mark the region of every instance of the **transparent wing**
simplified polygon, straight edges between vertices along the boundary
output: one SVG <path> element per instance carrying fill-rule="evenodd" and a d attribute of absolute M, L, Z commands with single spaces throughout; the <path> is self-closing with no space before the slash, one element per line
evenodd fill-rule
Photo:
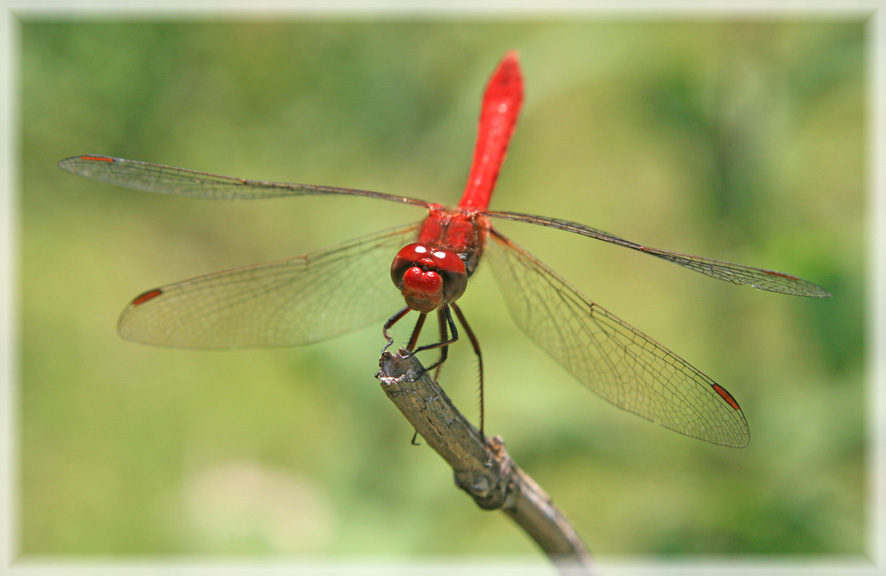
<path fill-rule="evenodd" d="M 208 199 L 252 199 L 324 194 L 360 196 L 426 207 L 428 203 L 420 200 L 363 190 L 304 184 L 272 182 L 237 178 L 132 160 L 95 155 L 85 155 L 64 159 L 58 163 L 59 168 L 88 179 L 143 191 Z"/>
<path fill-rule="evenodd" d="M 523 331 L 543 349 L 592 390 L 615 405 L 675 431 L 717 444 L 742 448 L 749 442 L 749 430 L 744 416 L 737 403 L 725 389 L 672 352 L 593 302 L 556 273 L 523 249 L 493 229 L 487 243 L 486 258 L 491 264 L 512 316 Z"/>
<path fill-rule="evenodd" d="M 390 264 L 398 249 L 414 240 L 418 228 L 416 224 L 365 237 L 295 258 L 211 274 L 145 292 L 126 307 L 119 320 L 118 331 L 123 338 L 136 342 L 167 346 L 201 348 L 235 348 L 293 346 L 320 341 L 351 331 L 392 315 L 404 306 L 401 295 L 389 279 Z"/>
<path fill-rule="evenodd" d="M 545 226 L 579 234 L 649 254 L 701 273 L 710 277 L 767 291 L 805 297 L 831 297 L 828 291 L 815 284 L 798 277 L 783 273 L 724 261 L 674 252 L 641 245 L 583 224 L 560 219 L 510 212 L 494 212 L 484 212 L 487 216 Z"/>

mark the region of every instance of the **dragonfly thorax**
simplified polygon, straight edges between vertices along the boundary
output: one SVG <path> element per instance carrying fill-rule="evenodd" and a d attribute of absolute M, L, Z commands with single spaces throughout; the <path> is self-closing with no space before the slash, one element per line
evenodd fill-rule
<path fill-rule="evenodd" d="M 450 251 L 458 255 L 463 262 L 467 276 L 471 276 L 475 270 L 481 256 L 488 232 L 491 227 L 486 218 L 476 210 L 453 209 L 449 210 L 440 205 L 435 204 L 430 207 L 428 218 L 423 223 L 417 239 L 418 243 L 428 246 L 433 246 L 435 250 L 441 250 Z"/>
<path fill-rule="evenodd" d="M 413 309 L 422 312 L 429 312 L 455 301 L 464 293 L 467 283 L 467 274 L 464 262 L 454 251 L 442 249 L 433 249 L 424 244 L 415 243 L 402 248 L 393 260 L 391 268 L 391 276 L 394 283 L 401 292 L 408 306 Z"/>

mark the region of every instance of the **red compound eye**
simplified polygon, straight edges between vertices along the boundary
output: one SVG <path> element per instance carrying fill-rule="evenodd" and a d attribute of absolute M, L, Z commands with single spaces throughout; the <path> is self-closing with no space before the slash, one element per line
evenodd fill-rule
<path fill-rule="evenodd" d="M 466 291 L 467 275 L 463 261 L 456 253 L 449 250 L 433 249 L 423 244 L 415 243 L 405 247 L 399 251 L 391 266 L 391 276 L 394 283 L 402 293 L 409 307 L 419 311 L 430 312 L 457 299 Z"/>

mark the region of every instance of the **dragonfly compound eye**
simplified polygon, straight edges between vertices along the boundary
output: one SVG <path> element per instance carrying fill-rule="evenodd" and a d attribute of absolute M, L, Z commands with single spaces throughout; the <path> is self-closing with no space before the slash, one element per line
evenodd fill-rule
<path fill-rule="evenodd" d="M 467 282 L 467 275 L 463 261 L 457 254 L 449 250 L 433 249 L 423 244 L 416 243 L 407 246 L 400 250 L 394 259 L 391 268 L 391 276 L 394 283 L 401 292 L 410 308 L 423 312 L 429 312 L 456 300 L 464 293 Z"/>

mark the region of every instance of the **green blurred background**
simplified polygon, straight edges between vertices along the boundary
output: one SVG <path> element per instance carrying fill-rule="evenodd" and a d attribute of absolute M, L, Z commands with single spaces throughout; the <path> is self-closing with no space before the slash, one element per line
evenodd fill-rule
<path fill-rule="evenodd" d="M 118 555 L 237 554 L 317 559 L 539 556 L 535 548 L 502 514 L 483 512 L 453 486 L 450 469 L 428 448 L 410 446 L 411 430 L 373 379 L 381 344 L 380 326 L 301 349 L 213 352 L 160 349 L 124 342 L 115 335 L 116 315 L 142 290 L 213 271 L 292 256 L 423 217 L 420 210 L 365 199 L 313 197 L 278 201 L 216 203 L 139 193 L 78 179 L 55 168 L 57 160 L 82 153 L 107 154 L 238 176 L 369 189 L 455 204 L 466 180 L 483 85 L 506 49 L 519 49 L 526 82 L 526 103 L 492 207 L 578 220 L 644 244 L 795 273 L 832 290 L 829 301 L 791 298 L 717 282 L 660 261 L 565 233 L 504 222 L 498 226 L 600 303 L 678 353 L 733 392 L 746 413 L 753 437 L 748 448 L 735 451 L 686 438 L 611 407 L 586 390 L 515 329 L 484 266 L 461 303 L 483 345 L 487 372 L 487 430 L 503 435 L 515 460 L 549 492 L 598 557 L 692 555 L 849 555 L 863 552 L 868 504 L 865 458 L 866 25 L 862 20 L 599 20 L 576 17 L 490 20 L 331 19 L 294 17 L 273 21 L 24 20 L 20 22 L 19 369 L 20 543 L 27 555 Z M 477 421 L 476 364 L 469 346 L 452 349 L 441 381 L 464 414 Z"/>

